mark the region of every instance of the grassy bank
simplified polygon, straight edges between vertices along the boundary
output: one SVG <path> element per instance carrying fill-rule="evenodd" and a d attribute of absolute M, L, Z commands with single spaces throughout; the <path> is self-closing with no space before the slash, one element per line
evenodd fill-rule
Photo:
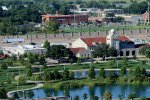
<path fill-rule="evenodd" d="M 64 68 L 68 69 L 69 70 L 76 70 L 89 69 L 92 65 L 95 69 L 99 69 L 103 67 L 103 68 L 110 69 L 110 68 L 113 69 L 117 68 L 117 62 L 113 62 L 112 64 L 112 61 L 108 61 L 108 62 L 95 63 L 87 64 L 76 64 L 72 65 L 74 64 L 67 65 L 63 66 L 65 65 L 59 65 L 51 67 L 47 67 L 46 69 L 52 70 L 56 69 L 60 70 L 64 70 Z M 127 64 L 126 68 L 131 69 L 129 68 L 133 68 L 133 70 L 136 66 L 140 66 L 141 68 L 150 69 L 150 65 L 146 64 L 141 64 L 143 63 L 139 62 L 128 61 Z M 123 65 L 124 67 L 124 65 L 121 60 L 119 61 L 118 62 L 118 68 L 121 68 Z M 45 70 L 43 69 L 42 69 L 43 71 Z"/>
<path fill-rule="evenodd" d="M 150 85 L 150 80 L 148 78 L 141 80 L 134 80 L 134 78 L 123 77 L 115 78 L 106 77 L 105 79 L 101 78 L 91 79 L 87 79 L 73 80 L 63 81 L 47 82 L 44 84 L 43 88 L 50 88 L 58 90 L 61 89 L 69 89 L 76 88 L 80 88 L 84 86 L 88 86 L 92 87 L 95 86 L 108 85 L 113 84 L 128 85 Z"/>

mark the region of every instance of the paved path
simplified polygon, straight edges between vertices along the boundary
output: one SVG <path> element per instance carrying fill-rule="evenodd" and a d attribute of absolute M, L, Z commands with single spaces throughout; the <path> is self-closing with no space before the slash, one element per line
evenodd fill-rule
<path fill-rule="evenodd" d="M 14 95 L 11 95 L 15 92 L 24 91 L 31 90 L 39 88 L 40 88 L 44 85 L 42 83 L 38 83 L 37 86 L 31 88 L 18 90 L 11 91 L 10 90 L 7 94 L 8 97 L 12 97 Z"/>

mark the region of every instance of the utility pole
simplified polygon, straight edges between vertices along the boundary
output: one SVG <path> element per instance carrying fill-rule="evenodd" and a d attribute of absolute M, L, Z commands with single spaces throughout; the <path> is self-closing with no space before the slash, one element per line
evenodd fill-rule
<path fill-rule="evenodd" d="M 74 24 L 73 22 L 74 30 L 74 34 L 75 32 L 75 7 L 76 5 L 75 0 L 74 1 L 74 13 L 73 11 L 74 15 L 73 14 L 74 18 Z"/>
<path fill-rule="evenodd" d="M 148 0 L 148 26 L 150 23 L 150 10 L 149 6 L 150 4 L 150 0 Z"/>

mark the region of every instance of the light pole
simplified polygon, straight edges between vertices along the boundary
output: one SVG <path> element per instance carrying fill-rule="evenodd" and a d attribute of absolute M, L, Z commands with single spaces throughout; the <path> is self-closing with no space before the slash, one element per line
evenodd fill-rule
<path fill-rule="evenodd" d="M 148 26 L 150 23 L 150 6 L 149 8 L 150 4 L 150 0 L 146 0 L 148 1 Z"/>

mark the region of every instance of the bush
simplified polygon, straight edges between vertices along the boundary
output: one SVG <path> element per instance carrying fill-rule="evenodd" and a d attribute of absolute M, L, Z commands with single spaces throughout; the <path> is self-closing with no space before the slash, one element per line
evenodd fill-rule
<path fill-rule="evenodd" d="M 22 85 L 26 83 L 26 79 L 25 76 L 19 76 L 18 81 L 19 84 Z"/>
<path fill-rule="evenodd" d="M 2 63 L 0 66 L 1 69 L 7 69 L 8 67 L 6 63 Z"/>

